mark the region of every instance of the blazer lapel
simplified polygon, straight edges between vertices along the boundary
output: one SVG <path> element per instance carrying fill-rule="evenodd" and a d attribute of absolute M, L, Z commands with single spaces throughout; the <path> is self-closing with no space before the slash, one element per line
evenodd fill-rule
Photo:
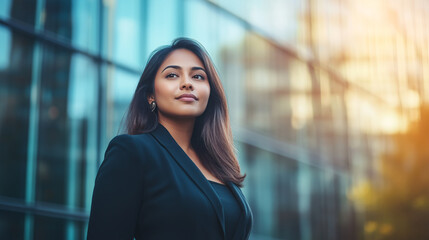
<path fill-rule="evenodd" d="M 198 187 L 206 196 L 212 205 L 215 211 L 223 232 L 224 237 L 225 235 L 225 230 L 224 213 L 222 205 L 218 196 L 211 186 L 208 181 L 198 168 L 182 149 L 176 142 L 167 130 L 167 129 L 160 124 L 158 126 L 151 134 L 157 139 L 160 144 L 164 146 L 166 150 L 170 153 L 173 158 L 184 171 L 193 181 Z"/>
<path fill-rule="evenodd" d="M 235 232 L 233 235 L 233 239 L 248 239 L 253 222 L 253 215 L 249 206 L 241 190 L 232 182 L 228 182 L 227 184 L 230 189 L 235 197 L 237 201 L 238 201 L 243 214 L 240 217 L 239 222 L 236 228 L 235 227 Z"/>

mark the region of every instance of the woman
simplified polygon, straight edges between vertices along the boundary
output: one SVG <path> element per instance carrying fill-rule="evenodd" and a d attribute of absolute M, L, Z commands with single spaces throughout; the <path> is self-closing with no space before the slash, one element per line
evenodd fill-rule
<path fill-rule="evenodd" d="M 112 139 L 106 151 L 104 160 L 97 174 L 93 196 L 88 231 L 88 239 L 174 239 L 248 239 L 252 223 L 252 213 L 240 189 L 245 176 L 241 175 L 239 165 L 235 157 L 224 92 L 214 66 L 204 48 L 193 40 L 181 38 L 174 41 L 172 45 L 161 48 L 152 55 L 141 77 L 129 108 L 127 119 L 127 134 L 118 136 Z"/>

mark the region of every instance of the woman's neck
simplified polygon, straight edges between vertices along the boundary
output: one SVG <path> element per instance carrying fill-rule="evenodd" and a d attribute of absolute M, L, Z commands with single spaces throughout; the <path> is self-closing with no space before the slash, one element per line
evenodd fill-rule
<path fill-rule="evenodd" d="M 191 143 L 191 139 L 194 127 L 195 119 L 196 118 L 186 118 L 180 119 L 174 118 L 176 119 L 169 118 L 160 114 L 158 115 L 159 123 L 161 124 L 165 127 L 172 136 L 174 139 L 182 149 L 186 152 L 190 151 L 192 148 Z"/>

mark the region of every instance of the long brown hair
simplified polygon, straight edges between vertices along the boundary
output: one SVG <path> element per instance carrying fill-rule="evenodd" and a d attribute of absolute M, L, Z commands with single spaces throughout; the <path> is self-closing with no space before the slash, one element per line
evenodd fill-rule
<path fill-rule="evenodd" d="M 223 182 L 231 181 L 241 188 L 245 175 L 240 174 L 240 168 L 235 154 L 225 94 L 220 80 L 213 63 L 208 54 L 202 45 L 195 41 L 187 38 L 178 38 L 170 45 L 161 47 L 153 52 L 141 76 L 129 108 L 126 121 L 126 129 L 128 134 L 134 135 L 153 131 L 158 126 L 157 112 L 151 112 L 147 98 L 154 92 L 154 83 L 156 74 L 159 68 L 170 53 L 178 49 L 186 49 L 194 53 L 200 60 L 203 64 L 207 74 L 210 86 L 210 97 L 206 108 L 203 114 L 196 118 L 195 124 L 191 141 L 193 147 L 200 158 L 203 165 L 215 176 Z"/>

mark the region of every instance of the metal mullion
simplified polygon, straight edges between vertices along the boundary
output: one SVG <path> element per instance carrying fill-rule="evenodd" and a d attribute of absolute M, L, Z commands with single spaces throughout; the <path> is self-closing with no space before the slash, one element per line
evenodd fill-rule
<path fill-rule="evenodd" d="M 39 41 L 35 41 L 33 51 L 31 83 L 29 125 L 28 144 L 27 159 L 26 178 L 25 201 L 27 205 L 33 205 L 35 202 L 36 180 L 37 159 L 38 139 L 39 111 L 41 80 L 41 71 L 43 47 Z M 24 231 L 24 239 L 27 240 L 33 239 L 34 215 L 28 212 L 25 214 Z M 35 20 L 35 30 L 40 31 L 43 27 L 42 14 L 45 4 L 44 0 L 37 1 Z"/>
<path fill-rule="evenodd" d="M 39 60 L 42 56 L 42 47 L 40 43 L 36 42 L 34 46 L 33 55 L 32 77 L 30 101 L 29 129 L 28 140 L 27 162 L 26 175 L 26 179 L 25 200 L 27 204 L 33 204 L 35 201 L 36 177 L 37 159 L 38 137 L 39 113 L 40 85 L 40 74 L 41 64 Z M 25 218 L 25 239 L 32 239 L 32 233 L 33 217 L 27 214 Z"/>
<path fill-rule="evenodd" d="M 79 119 L 77 119 L 73 116 L 68 115 L 72 118 L 69 120 L 70 124 L 68 158 L 67 157 L 68 163 L 67 171 L 68 169 L 67 178 L 67 190 L 66 188 L 67 197 L 66 202 L 67 200 L 67 208 L 73 210 L 76 206 L 76 200 L 77 188 L 76 184 L 77 180 L 77 162 L 79 155 L 77 152 L 79 146 L 78 142 L 80 129 L 82 127 L 79 123 Z M 69 240 L 75 239 L 76 233 L 76 229 L 75 224 L 72 220 L 68 220 L 66 225 L 66 229 L 64 239 L 71 239 Z M 75 81 L 75 77 L 69 79 L 69 81 Z M 70 83 L 69 86 L 70 89 Z"/>
<path fill-rule="evenodd" d="M 88 215 L 86 211 L 82 209 L 76 209 L 72 210 L 58 205 L 46 203 L 35 203 L 29 204 L 24 201 L 6 197 L 0 197 L 0 210 L 15 212 L 24 213 L 35 215 L 51 217 L 61 219 L 66 219 L 76 221 L 85 221 L 88 219 Z"/>

